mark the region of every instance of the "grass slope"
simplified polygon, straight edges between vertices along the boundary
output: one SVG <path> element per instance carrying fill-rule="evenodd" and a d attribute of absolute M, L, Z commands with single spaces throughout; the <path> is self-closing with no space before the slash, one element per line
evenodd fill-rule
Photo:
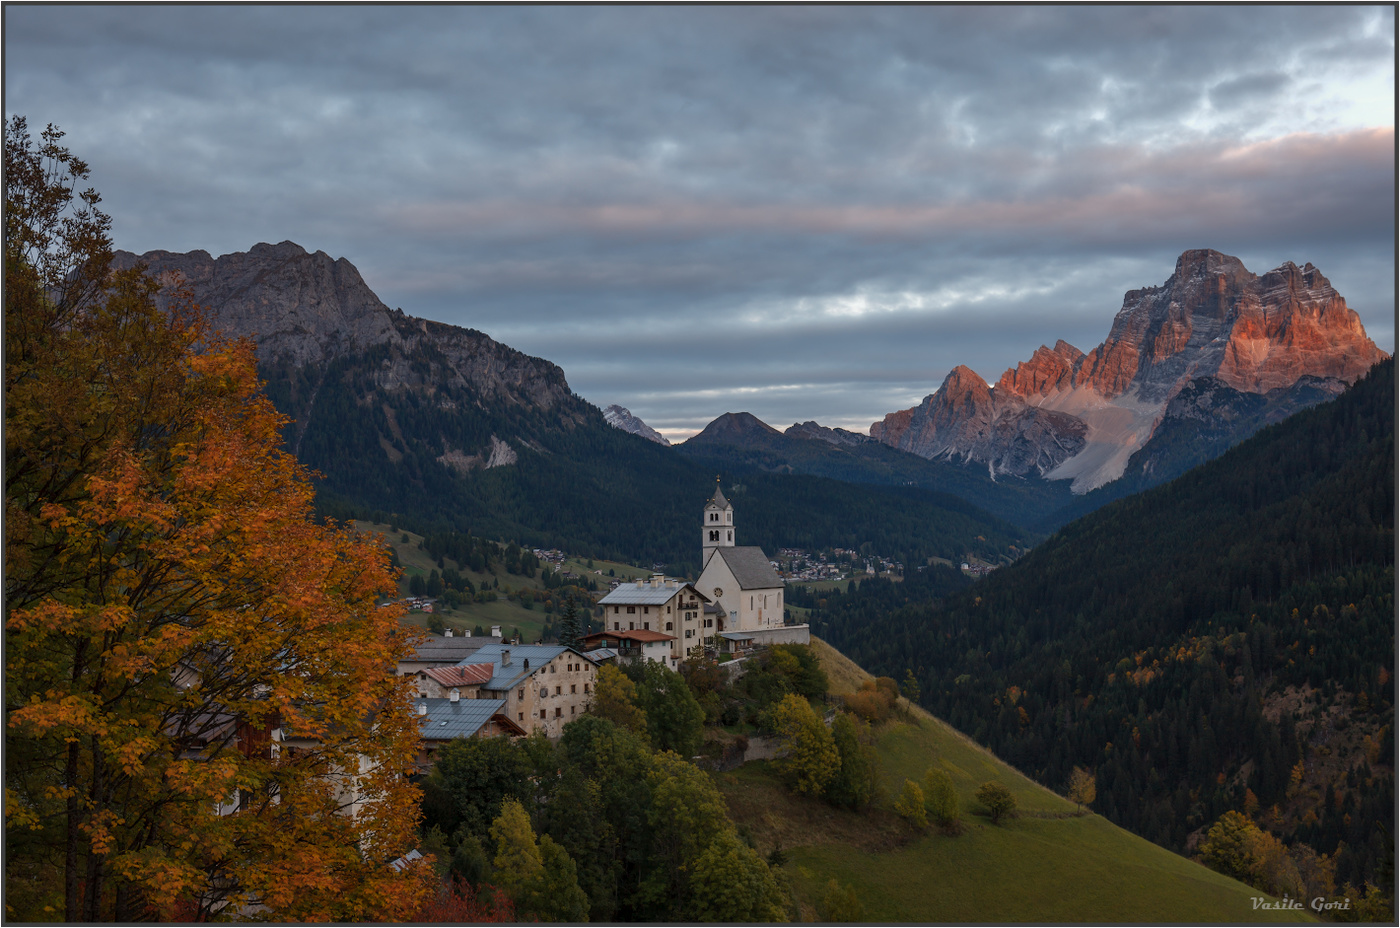
<path fill-rule="evenodd" d="M 762 850 L 781 843 L 789 854 L 788 875 L 806 917 L 814 917 L 829 880 L 854 888 L 869 922 L 1292 922 L 1313 920 L 1310 913 L 1255 910 L 1257 891 L 1126 832 L 1096 815 L 1073 815 L 1074 805 L 1024 776 L 920 708 L 900 700 L 900 717 L 877 731 L 877 748 L 883 768 L 885 798 L 864 815 L 846 812 L 796 798 L 784 789 L 766 763 L 751 764 L 718 778 L 736 821 L 749 830 Z M 935 832 L 917 836 L 887 809 L 904 778 L 919 779 L 934 762 L 947 768 L 963 801 L 964 834 L 954 837 Z M 997 827 L 990 824 L 970 797 L 988 779 L 999 780 L 1016 794 L 1021 814 Z M 813 643 L 836 694 L 854 691 L 869 674 L 816 638 Z"/>

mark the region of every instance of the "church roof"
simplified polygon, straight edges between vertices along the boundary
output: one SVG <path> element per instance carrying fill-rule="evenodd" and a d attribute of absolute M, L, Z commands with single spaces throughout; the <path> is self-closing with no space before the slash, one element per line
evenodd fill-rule
<path fill-rule="evenodd" d="M 732 509 L 733 508 L 722 492 L 717 483 L 715 492 L 706 507 L 707 509 L 713 507 L 722 510 Z"/>
<path fill-rule="evenodd" d="M 784 582 L 778 577 L 765 553 L 757 546 L 716 547 L 716 555 L 722 558 L 740 586 L 743 590 L 781 588 Z"/>

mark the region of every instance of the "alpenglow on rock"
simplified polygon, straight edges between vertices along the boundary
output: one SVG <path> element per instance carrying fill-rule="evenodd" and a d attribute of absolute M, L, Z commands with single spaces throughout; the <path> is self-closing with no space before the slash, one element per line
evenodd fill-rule
<path fill-rule="evenodd" d="M 608 424 L 623 431 L 649 440 L 668 447 L 671 443 L 663 436 L 625 408 L 613 403 L 603 410 L 603 415 Z"/>
<path fill-rule="evenodd" d="M 1237 258 L 1203 248 L 1182 253 L 1170 278 L 1161 286 L 1127 292 L 1106 340 L 1087 354 L 1061 340 L 1052 348 L 1041 346 L 1030 359 L 1005 372 L 993 388 L 966 367 L 954 368 L 940 388 L 915 407 L 890 414 L 870 428 L 872 438 L 930 459 L 943 458 L 987 465 L 992 474 L 1069 479 L 1080 494 L 1122 476 L 1130 456 L 1151 438 L 1173 397 L 1196 379 L 1211 378 L 1239 392 L 1261 394 L 1290 387 L 1306 376 L 1335 385 L 1306 392 L 1311 398 L 1334 394 L 1387 356 L 1367 336 L 1358 316 L 1316 268 L 1286 263 L 1260 277 L 1249 272 Z"/>

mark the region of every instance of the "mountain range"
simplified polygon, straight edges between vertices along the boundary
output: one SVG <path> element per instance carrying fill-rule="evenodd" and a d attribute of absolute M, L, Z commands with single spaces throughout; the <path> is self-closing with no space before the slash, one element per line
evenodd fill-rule
<path fill-rule="evenodd" d="M 885 487 L 862 486 L 814 475 L 776 474 L 738 462 L 701 462 L 608 425 L 604 413 L 572 392 L 560 367 L 503 345 L 478 331 L 416 318 L 380 302 L 350 262 L 284 242 L 214 258 L 206 252 L 116 252 L 117 268 L 142 262 L 165 284 L 185 286 L 222 333 L 253 339 L 269 397 L 287 418 L 284 440 L 303 463 L 318 472 L 317 503 L 323 513 L 343 518 L 393 514 L 403 525 L 457 531 L 610 558 L 665 565 L 682 575 L 698 561 L 697 512 L 713 491 L 716 472 L 727 474 L 726 494 L 741 508 L 743 541 L 769 548 L 873 545 L 874 552 L 896 557 L 977 555 L 994 563 L 1011 558 L 1034 542 L 1036 536 L 949 493 L 891 480 Z"/>
<path fill-rule="evenodd" d="M 1356 313 L 1315 267 L 1288 262 L 1261 276 L 1250 273 L 1238 259 L 1207 248 L 1184 252 L 1164 285 L 1128 291 L 1104 342 L 1087 354 L 1061 340 L 1005 372 L 994 387 L 964 365 L 953 368 L 937 391 L 913 408 L 890 413 L 870 428 L 872 438 L 923 457 L 983 464 L 994 474 L 1071 480 L 1074 491 L 1082 494 L 1119 478 L 1136 466 L 1139 474 L 1162 473 L 1160 448 L 1133 463 L 1165 421 L 1185 419 L 1239 423 L 1227 430 L 1236 441 L 1263 420 L 1233 415 L 1240 394 L 1263 395 L 1274 419 L 1335 395 L 1386 355 L 1367 337 Z M 1190 403 L 1171 403 L 1191 384 Z"/>

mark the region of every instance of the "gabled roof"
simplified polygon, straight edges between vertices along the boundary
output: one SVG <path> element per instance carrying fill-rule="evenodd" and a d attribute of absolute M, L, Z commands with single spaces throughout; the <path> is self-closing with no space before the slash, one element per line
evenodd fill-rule
<path fill-rule="evenodd" d="M 442 637 L 434 636 L 421 641 L 416 646 L 413 654 L 403 659 L 408 662 L 429 662 L 447 664 L 455 664 L 468 657 L 483 647 L 493 643 L 499 644 L 502 639 L 490 637 Z"/>
<path fill-rule="evenodd" d="M 605 640 L 609 638 L 635 641 L 641 643 L 653 643 L 653 642 L 674 640 L 675 636 L 656 631 L 645 629 L 634 629 L 632 630 L 619 630 L 596 632 L 583 637 L 584 642 Z"/>
<path fill-rule="evenodd" d="M 488 665 L 493 669 L 491 678 L 481 685 L 486 689 L 499 691 L 509 689 L 519 681 L 533 674 L 564 652 L 570 651 L 582 657 L 581 651 L 558 645 L 509 645 L 494 643 L 483 647 L 460 663 Z M 503 652 L 510 652 L 510 665 L 501 665 Z"/>
<path fill-rule="evenodd" d="M 722 510 L 728 510 L 733 508 L 725 496 L 717 483 L 714 493 L 710 501 L 706 504 L 706 509 L 714 508 Z"/>
<path fill-rule="evenodd" d="M 721 557 L 743 590 L 749 590 L 782 588 L 784 584 L 774 570 L 765 553 L 757 546 L 716 547 L 716 556 Z"/>
<path fill-rule="evenodd" d="M 427 707 L 426 715 L 414 715 L 419 724 L 420 737 L 425 740 L 438 741 L 472 737 L 505 707 L 504 699 L 460 699 L 455 702 L 447 698 L 416 699 L 413 704 L 415 714 L 421 704 Z M 500 719 L 510 727 L 520 728 L 503 715 Z"/>
<path fill-rule="evenodd" d="M 649 580 L 621 583 L 600 600 L 598 604 L 611 605 L 660 605 L 666 603 L 684 589 L 689 589 L 704 601 L 709 601 L 690 582 L 671 579 L 661 582 L 654 586 Z"/>
<path fill-rule="evenodd" d="M 443 686 L 452 687 L 480 685 L 488 681 L 493 674 L 491 664 L 468 664 L 442 667 L 427 668 L 422 672 Z"/>

